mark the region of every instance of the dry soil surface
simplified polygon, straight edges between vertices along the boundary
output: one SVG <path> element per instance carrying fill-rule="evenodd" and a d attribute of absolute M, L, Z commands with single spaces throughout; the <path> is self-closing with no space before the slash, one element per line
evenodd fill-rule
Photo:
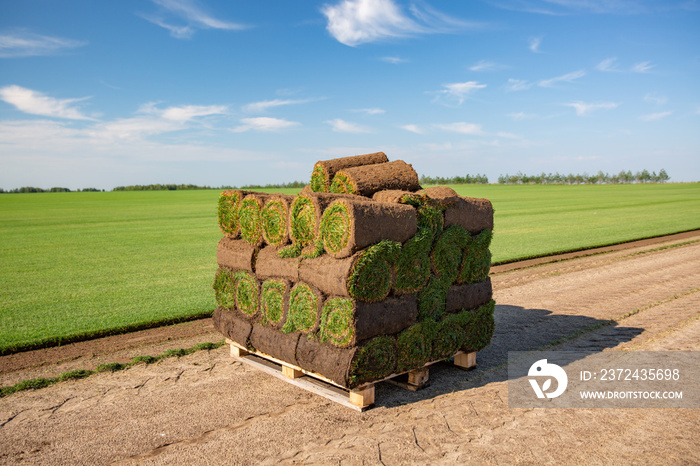
<path fill-rule="evenodd" d="M 492 277 L 496 302 L 496 331 L 491 345 L 477 355 L 478 368 L 467 373 L 444 362 L 430 367 L 431 386 L 413 393 L 387 383 L 377 384 L 376 407 L 361 414 L 302 390 L 233 360 L 226 347 L 89 377 L 85 380 L 65 382 L 40 390 L 20 392 L 0 399 L 0 461 L 44 464 L 129 463 L 190 464 L 378 464 L 475 463 L 700 464 L 700 409 L 513 409 L 508 407 L 507 351 L 536 349 L 608 351 L 633 350 L 700 350 L 700 234 L 521 269 L 496 272 Z M 205 322 L 173 326 L 171 341 L 162 341 L 163 331 L 111 338 L 112 351 L 91 352 L 89 345 L 63 353 L 56 349 L 36 353 L 34 358 L 4 357 L 0 362 L 2 386 L 41 375 L 47 376 L 78 368 L 94 368 L 99 362 L 128 361 L 133 355 L 157 355 L 165 349 L 221 339 Z"/>

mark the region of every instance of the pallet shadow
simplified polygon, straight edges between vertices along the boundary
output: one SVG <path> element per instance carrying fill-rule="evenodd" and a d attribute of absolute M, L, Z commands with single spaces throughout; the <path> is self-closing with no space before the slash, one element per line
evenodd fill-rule
<path fill-rule="evenodd" d="M 509 351 L 534 351 L 581 333 L 575 340 L 571 340 L 546 350 L 599 352 L 631 340 L 643 332 L 644 328 L 624 327 L 607 321 L 586 316 L 554 314 L 547 309 L 529 309 L 518 306 L 501 304 L 496 306 L 494 316 L 496 324 L 491 344 L 477 354 L 477 367 L 468 371 L 460 369 L 447 362 L 436 363 L 430 366 L 430 385 L 416 392 L 409 392 L 385 382 L 377 384 L 376 406 L 392 407 L 412 403 L 445 394 L 474 388 L 488 384 L 507 380 L 507 363 Z"/>

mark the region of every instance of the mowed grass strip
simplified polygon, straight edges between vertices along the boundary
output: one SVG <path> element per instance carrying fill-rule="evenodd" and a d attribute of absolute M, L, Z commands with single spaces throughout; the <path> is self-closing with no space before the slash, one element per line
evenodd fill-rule
<path fill-rule="evenodd" d="M 216 245 L 222 234 L 217 225 L 218 190 L 84 193 L 0 194 L 0 353 L 103 335 L 175 321 L 210 315 L 216 306 L 212 286 L 216 270 Z M 491 249 L 495 263 L 616 243 L 700 228 L 700 183 L 688 184 L 571 186 L 469 185 L 453 186 L 461 195 L 491 199 L 495 208 L 495 226 Z M 298 189 L 261 191 L 297 194 Z"/>

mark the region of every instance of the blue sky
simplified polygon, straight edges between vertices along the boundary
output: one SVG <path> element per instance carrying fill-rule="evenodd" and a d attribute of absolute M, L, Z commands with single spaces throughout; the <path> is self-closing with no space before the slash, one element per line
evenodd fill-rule
<path fill-rule="evenodd" d="M 398 0 L 288 1 L 138 0 L 104 1 L 0 0 L 0 187 L 8 189 L 24 186 L 110 189 L 123 184 L 186 183 L 215 186 L 276 183 L 307 179 L 316 160 L 378 151 L 413 164 L 418 173 L 437 177 L 484 173 L 494 183 L 500 174 L 554 172 L 585 173 L 666 169 L 673 181 L 700 181 L 700 3 L 696 0 L 665 1 L 593 0 L 426 0 L 407 2 Z"/>

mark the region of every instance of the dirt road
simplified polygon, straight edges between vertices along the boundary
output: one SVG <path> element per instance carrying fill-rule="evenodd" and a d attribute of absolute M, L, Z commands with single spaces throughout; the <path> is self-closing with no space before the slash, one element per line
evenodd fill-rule
<path fill-rule="evenodd" d="M 700 346 L 700 235 L 693 237 L 496 274 L 492 277 L 496 302 L 496 331 L 491 345 L 478 354 L 478 369 L 466 373 L 443 362 L 430 368 L 431 386 L 413 393 L 383 382 L 377 385 L 376 408 L 361 414 L 306 392 L 230 359 L 227 347 L 90 377 L 80 381 L 64 382 L 42 390 L 22 392 L 0 399 L 0 461 L 49 464 L 119 463 L 198 464 L 353 464 L 498 463 L 677 464 L 700 463 L 700 409 L 509 409 L 505 365 L 508 351 L 537 349 L 609 351 L 626 350 L 698 350 Z M 221 339 L 203 326 L 200 332 L 167 342 L 151 341 L 92 358 L 88 355 L 31 368 L 6 370 L 0 377 L 3 385 L 42 374 L 52 374 L 109 360 L 127 360 L 135 354 L 158 354 L 166 347 Z M 3 367 L 12 368 L 10 358 Z"/>

